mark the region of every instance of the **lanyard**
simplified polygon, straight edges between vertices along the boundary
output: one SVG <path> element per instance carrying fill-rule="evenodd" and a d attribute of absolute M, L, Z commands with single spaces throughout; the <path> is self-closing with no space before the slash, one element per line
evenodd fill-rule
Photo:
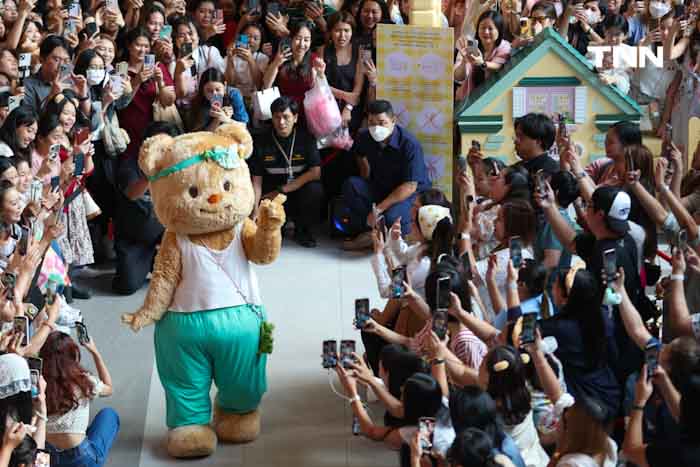
<path fill-rule="evenodd" d="M 296 129 L 294 129 L 292 140 L 290 148 L 289 153 L 285 152 L 276 137 L 273 129 L 272 133 L 273 139 L 278 149 L 285 159 L 288 165 L 288 178 L 292 179 L 294 176 L 292 164 L 292 160 L 295 142 L 296 134 Z"/>

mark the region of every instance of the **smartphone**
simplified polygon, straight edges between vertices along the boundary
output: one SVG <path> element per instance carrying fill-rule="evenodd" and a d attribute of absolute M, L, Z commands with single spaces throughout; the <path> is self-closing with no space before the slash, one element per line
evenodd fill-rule
<path fill-rule="evenodd" d="M 322 360 L 322 364 L 323 368 L 335 368 L 337 364 L 337 341 L 333 340 L 327 340 L 323 342 L 322 351 L 323 349 Z"/>
<path fill-rule="evenodd" d="M 617 266 L 616 249 L 609 249 L 603 252 L 604 268 L 606 278 L 608 282 L 612 281 L 615 277 L 617 272 Z"/>
<path fill-rule="evenodd" d="M 432 324 L 432 329 L 440 340 L 444 340 L 447 334 L 448 328 L 448 315 L 447 311 L 442 310 L 438 310 L 433 313 Z"/>
<path fill-rule="evenodd" d="M 74 156 L 74 172 L 73 176 L 78 177 L 82 175 L 85 167 L 84 154 L 80 153 Z"/>
<path fill-rule="evenodd" d="M 537 313 L 527 313 L 522 315 L 522 328 L 520 337 L 520 341 L 521 345 L 533 343 L 535 342 L 535 330 L 537 319 Z"/>
<path fill-rule="evenodd" d="M 18 64 L 19 68 L 27 68 L 31 66 L 32 57 L 31 54 L 27 53 L 20 53 L 19 56 Z"/>
<path fill-rule="evenodd" d="M 244 34 L 240 34 L 237 42 L 236 45 L 237 48 L 249 48 L 249 39 L 248 35 Z"/>
<path fill-rule="evenodd" d="M 437 281 L 436 294 L 436 311 L 445 311 L 449 308 L 450 286 L 450 276 L 444 276 L 442 277 L 438 277 Z"/>
<path fill-rule="evenodd" d="M 24 316 L 16 316 L 13 320 L 13 330 L 15 334 L 23 333 L 23 337 L 19 345 L 23 347 L 28 345 L 29 341 L 29 321 L 28 317 Z"/>
<path fill-rule="evenodd" d="M 28 247 L 28 243 L 30 236 L 30 230 L 26 227 L 21 227 L 21 231 L 20 238 L 17 245 L 18 253 L 22 256 L 26 256 Z"/>
<path fill-rule="evenodd" d="M 43 359 L 38 357 L 26 357 L 27 363 L 30 370 L 36 370 L 40 373 L 42 373 L 43 367 Z"/>
<path fill-rule="evenodd" d="M 405 265 L 397 268 L 392 271 L 392 298 L 401 298 L 405 291 L 404 283 L 407 279 Z"/>
<path fill-rule="evenodd" d="M 471 54 L 475 55 L 479 55 L 480 51 L 478 45 L 479 44 L 478 39 L 474 38 L 467 38 L 466 42 L 467 46 L 467 51 Z"/>
<path fill-rule="evenodd" d="M 418 421 L 418 427 L 420 435 L 421 448 L 425 451 L 432 449 L 433 443 L 433 435 L 436 423 L 436 419 L 432 417 L 420 417 Z"/>
<path fill-rule="evenodd" d="M 357 329 L 362 329 L 366 326 L 367 322 L 371 317 L 369 307 L 370 303 L 368 298 L 355 299 L 355 325 Z"/>
<path fill-rule="evenodd" d="M 144 58 L 144 68 L 147 69 L 151 69 L 155 67 L 155 55 L 153 54 L 146 54 Z"/>
<path fill-rule="evenodd" d="M 84 27 L 84 31 L 88 39 L 93 37 L 97 32 L 97 23 L 93 21 L 93 22 L 86 23 Z"/>
<path fill-rule="evenodd" d="M 42 199 L 43 187 L 43 183 L 39 180 L 32 180 L 30 187 L 30 202 L 40 203 Z"/>
<path fill-rule="evenodd" d="M 277 16 L 280 15 L 280 7 L 279 3 L 275 2 L 271 3 L 268 3 L 267 10 L 269 14 Z"/>
<path fill-rule="evenodd" d="M 39 388 L 40 372 L 34 369 L 30 369 L 31 394 L 32 398 L 34 399 L 38 398 L 40 393 Z"/>
<path fill-rule="evenodd" d="M 627 172 L 631 172 L 635 170 L 635 166 L 633 157 L 632 156 L 631 151 L 627 150 L 625 150 L 625 159 L 627 168 Z"/>
<path fill-rule="evenodd" d="M 111 87 L 112 90 L 115 95 L 121 95 L 123 92 L 123 79 L 121 75 L 115 74 L 110 77 Z"/>
<path fill-rule="evenodd" d="M 468 166 L 467 157 L 463 155 L 458 155 L 457 158 L 457 165 L 458 171 L 462 172 L 466 171 Z"/>
<path fill-rule="evenodd" d="M 190 56 L 193 52 L 192 43 L 187 42 L 189 43 L 184 43 L 180 49 L 180 58 L 184 58 Z"/>
<path fill-rule="evenodd" d="M 531 26 L 530 19 L 528 18 L 520 18 L 519 22 L 520 30 L 520 36 L 524 38 L 529 38 L 531 35 Z"/>
<path fill-rule="evenodd" d="M 78 341 L 81 345 L 87 344 L 90 340 L 86 325 L 82 322 L 76 320 L 75 325 L 77 333 Z"/>
<path fill-rule="evenodd" d="M 535 182 L 536 190 L 539 194 L 543 195 L 546 191 L 546 183 L 544 173 L 542 169 L 541 169 L 536 172 L 535 177 Z"/>
<path fill-rule="evenodd" d="M 117 74 L 124 78 L 128 77 L 128 63 L 124 61 L 118 63 L 116 68 L 117 72 Z"/>
<path fill-rule="evenodd" d="M 55 176 L 51 178 L 51 183 L 52 191 L 54 191 L 54 192 L 58 190 L 60 185 L 60 178 L 59 176 Z"/>
<path fill-rule="evenodd" d="M 21 105 L 23 100 L 23 96 L 10 96 L 8 102 L 8 114 L 10 113 Z"/>
<path fill-rule="evenodd" d="M 670 159 L 671 151 L 671 143 L 673 138 L 672 125 L 666 124 L 664 137 L 663 140 L 662 156 L 667 159 Z M 669 168 L 671 171 L 671 166 L 669 163 Z"/>
<path fill-rule="evenodd" d="M 30 303 L 26 303 L 25 306 L 25 314 L 29 319 L 33 321 L 39 313 L 39 310 L 34 304 Z"/>
<path fill-rule="evenodd" d="M 687 229 L 680 229 L 674 236 L 672 245 L 674 249 L 678 249 L 683 252 L 687 247 Z"/>
<path fill-rule="evenodd" d="M 72 18 L 80 18 L 81 14 L 81 8 L 79 3 L 75 2 L 71 3 L 68 9 L 69 15 Z"/>
<path fill-rule="evenodd" d="M 471 143 L 471 147 L 477 151 L 481 151 L 481 146 L 480 142 L 476 140 L 472 140 Z"/>
<path fill-rule="evenodd" d="M 214 13 L 214 22 L 223 22 L 224 18 L 224 14 L 223 9 L 216 9 Z"/>
<path fill-rule="evenodd" d="M 558 129 L 560 137 L 564 138 L 568 138 L 568 129 L 566 125 L 566 117 L 565 115 L 560 113 L 558 116 Z"/>
<path fill-rule="evenodd" d="M 371 48 L 365 45 L 360 45 L 359 48 L 359 56 L 362 63 L 368 63 L 372 61 L 372 55 Z"/>
<path fill-rule="evenodd" d="M 472 270 L 470 257 L 468 253 L 464 253 L 460 259 L 462 264 L 463 271 L 462 272 L 462 279 L 468 281 L 473 280 L 473 274 Z"/>
<path fill-rule="evenodd" d="M 381 238 L 385 240 L 386 226 L 386 220 L 384 216 L 380 215 L 377 219 L 376 223 L 375 228 L 380 236 L 381 236 Z"/>
<path fill-rule="evenodd" d="M 60 67 L 60 80 L 61 82 L 65 82 L 70 79 L 73 72 L 73 65 L 69 63 L 67 64 L 62 64 Z"/>
<path fill-rule="evenodd" d="M 7 291 L 7 300 L 11 301 L 14 300 L 14 290 L 16 282 L 16 275 L 11 272 L 5 271 L 0 278 L 0 283 L 1 281 L 3 286 Z"/>
<path fill-rule="evenodd" d="M 342 340 L 340 348 L 340 361 L 342 366 L 346 369 L 350 369 L 355 360 L 352 354 L 356 351 L 355 340 Z"/>
<path fill-rule="evenodd" d="M 76 145 L 80 145 L 87 141 L 90 135 L 90 131 L 89 127 L 82 127 L 75 131 L 75 143 Z"/>
<path fill-rule="evenodd" d="M 119 11 L 119 0 L 106 0 L 106 8 L 113 11 Z"/>
<path fill-rule="evenodd" d="M 522 266 L 522 240 L 517 236 L 511 238 L 509 242 L 510 256 L 511 259 L 515 268 L 518 269 Z"/>
<path fill-rule="evenodd" d="M 290 37 L 286 37 L 281 41 L 280 46 L 282 51 L 285 52 L 291 51 L 291 40 L 288 38 Z"/>
<path fill-rule="evenodd" d="M 159 38 L 163 40 L 167 40 L 167 39 L 171 38 L 173 29 L 171 25 L 167 24 L 163 25 L 159 33 Z"/>
<path fill-rule="evenodd" d="M 50 278 L 46 282 L 45 296 L 45 300 L 48 305 L 52 305 L 55 301 L 56 296 L 57 292 L 58 284 L 54 279 Z"/>
<path fill-rule="evenodd" d="M 659 349 L 659 345 L 652 343 L 645 348 L 645 362 L 647 366 L 647 379 L 651 378 L 655 372 L 658 364 Z"/>
<path fill-rule="evenodd" d="M 63 33 L 64 37 L 77 32 L 77 24 L 75 20 L 71 19 L 68 19 L 64 21 L 64 29 Z"/>
<path fill-rule="evenodd" d="M 259 4 L 258 0 L 248 0 L 247 2 L 247 6 L 248 14 L 255 16 L 259 15 L 260 13 L 259 8 Z"/>

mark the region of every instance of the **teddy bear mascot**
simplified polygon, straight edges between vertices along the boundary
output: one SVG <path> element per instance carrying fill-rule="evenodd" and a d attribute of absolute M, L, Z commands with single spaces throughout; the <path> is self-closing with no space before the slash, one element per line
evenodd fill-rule
<path fill-rule="evenodd" d="M 220 126 L 215 132 L 188 133 L 175 138 L 160 134 L 147 139 L 140 150 L 139 166 L 148 179 L 156 214 L 166 230 L 156 258 L 148 292 L 143 305 L 136 313 L 123 315 L 121 320 L 135 331 L 155 322 L 154 340 L 157 369 L 166 395 L 167 451 L 175 458 L 203 457 L 214 453 L 218 441 L 236 443 L 250 442 L 260 434 L 259 404 L 266 389 L 266 354 L 271 352 L 272 330 L 262 306 L 256 277 L 250 263 L 269 264 L 279 255 L 281 244 L 281 227 L 285 220 L 283 195 L 261 202 L 255 222 L 249 218 L 254 208 L 255 196 L 246 159 L 252 153 L 252 138 L 243 124 L 233 123 Z M 210 388 L 213 380 L 217 388 L 213 421 Z"/>

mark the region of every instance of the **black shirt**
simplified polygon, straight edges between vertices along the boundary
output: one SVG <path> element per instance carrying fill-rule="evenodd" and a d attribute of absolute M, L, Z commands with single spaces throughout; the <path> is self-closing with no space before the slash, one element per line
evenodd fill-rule
<path fill-rule="evenodd" d="M 646 450 L 647 463 L 651 467 L 665 467 L 669 465 L 676 467 L 695 467 L 700 465 L 700 446 L 697 442 L 679 440 L 681 441 L 662 443 L 654 443 L 647 445 Z"/>
<path fill-rule="evenodd" d="M 514 167 L 519 168 L 524 168 L 528 173 L 531 179 L 532 180 L 537 172 L 541 170 L 549 177 L 560 171 L 560 167 L 559 163 L 550 157 L 546 152 L 534 158 L 527 160 L 523 160 L 515 164 Z"/>
<path fill-rule="evenodd" d="M 316 140 L 302 128 L 296 126 L 296 138 L 294 139 L 294 132 L 287 138 L 280 137 L 273 133 L 275 129 L 269 129 L 254 137 L 254 153 L 248 162 L 252 176 L 263 176 L 263 194 L 267 193 L 288 182 L 288 163 L 286 158 L 279 149 L 275 142 L 275 138 L 286 154 L 292 153 L 292 168 L 295 178 L 298 178 L 312 168 L 320 165 L 320 157 Z M 293 138 L 294 140 L 294 150 L 290 151 Z"/>

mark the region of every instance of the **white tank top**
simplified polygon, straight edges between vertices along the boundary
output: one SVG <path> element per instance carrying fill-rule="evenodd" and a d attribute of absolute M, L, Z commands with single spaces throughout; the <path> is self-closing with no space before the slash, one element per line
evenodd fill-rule
<path fill-rule="evenodd" d="M 177 235 L 177 243 L 181 253 L 182 276 L 169 310 L 176 312 L 192 312 L 237 306 L 247 304 L 261 305 L 257 278 L 245 254 L 240 234 L 242 223 L 235 228 L 235 237 L 228 247 L 221 251 L 212 250 L 191 242 L 187 236 Z"/>

